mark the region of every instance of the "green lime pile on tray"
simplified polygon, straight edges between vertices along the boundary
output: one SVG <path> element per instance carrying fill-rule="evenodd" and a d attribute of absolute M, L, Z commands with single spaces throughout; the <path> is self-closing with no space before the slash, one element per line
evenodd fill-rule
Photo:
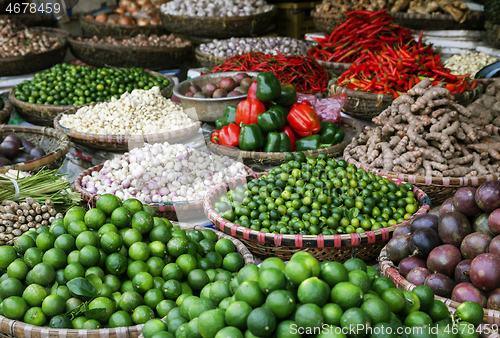
<path fill-rule="evenodd" d="M 80 207 L 74 207 L 68 210 L 63 218 L 56 219 L 50 227 L 41 227 L 35 232 L 28 231 L 16 240 L 13 246 L 0 246 L 0 315 L 34 325 L 57 328 L 84 329 L 112 328 L 143 324 L 152 318 L 163 317 L 179 298 L 188 295 L 199 295 L 203 288 L 211 282 L 232 280 L 234 273 L 243 267 L 244 261 L 232 241 L 226 238 L 217 239 L 216 233 L 208 229 L 186 231 L 164 219 L 156 217 L 155 210 L 135 199 L 130 199 L 123 202 L 113 195 L 107 194 L 99 197 L 94 208 L 87 211 Z"/>
<path fill-rule="evenodd" d="M 284 234 L 327 235 L 371 231 L 397 224 L 412 216 L 419 208 L 411 183 L 398 186 L 389 180 L 349 165 L 343 160 L 336 161 L 321 153 L 316 159 L 299 152 L 286 154 L 286 163 L 272 170 L 267 174 L 238 187 L 219 198 L 215 208 L 223 217 L 239 225 L 259 231 Z"/>
<path fill-rule="evenodd" d="M 26 80 L 15 86 L 15 95 L 18 100 L 35 104 L 66 105 L 80 105 L 108 101 L 114 96 L 117 100 L 123 93 L 138 89 L 148 90 L 157 85 L 161 90 L 169 86 L 169 79 L 159 76 L 153 76 L 141 68 L 116 69 L 110 68 L 92 68 L 88 66 L 79 66 L 64 64 L 59 64 L 51 68 L 36 74 L 32 80 Z"/>
<path fill-rule="evenodd" d="M 413 291 L 399 290 L 391 279 L 379 275 L 377 271 L 357 258 L 351 259 L 342 264 L 338 262 L 319 262 L 307 252 L 300 252 L 295 254 L 287 264 L 275 257 L 264 260 L 260 268 L 254 265 L 245 266 L 230 283 L 220 281 L 207 285 L 199 296 L 186 296 L 177 300 L 177 306 L 168 311 L 164 320 L 154 319 L 147 322 L 143 328 L 144 338 L 186 338 L 190 337 L 215 338 L 247 338 L 262 337 L 293 338 L 297 337 L 338 338 L 395 338 L 399 337 L 412 338 L 442 337 L 465 338 L 479 337 L 476 330 L 483 318 L 483 310 L 477 303 L 467 302 L 463 310 L 451 317 L 445 304 L 435 299 L 432 290 L 426 286 L 418 286 Z"/>

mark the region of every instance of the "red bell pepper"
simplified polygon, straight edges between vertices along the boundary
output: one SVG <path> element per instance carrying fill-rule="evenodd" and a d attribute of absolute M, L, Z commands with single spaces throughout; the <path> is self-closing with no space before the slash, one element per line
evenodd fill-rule
<path fill-rule="evenodd" d="M 225 126 L 220 130 L 219 135 L 219 144 L 226 147 L 231 147 L 238 146 L 239 144 L 239 138 L 241 129 L 239 125 L 234 124 L 230 124 L 227 126 Z"/>
<path fill-rule="evenodd" d="M 291 150 L 293 153 L 295 150 L 295 143 L 297 139 L 297 138 L 293 130 L 288 126 L 286 126 L 286 127 L 279 131 L 279 133 L 284 133 L 288 136 L 290 140 Z"/>
<path fill-rule="evenodd" d="M 257 88 L 257 81 L 254 81 L 249 88 L 247 94 L 247 99 L 253 99 L 257 100 L 256 92 Z"/>
<path fill-rule="evenodd" d="M 211 139 L 212 143 L 216 144 L 220 144 L 219 142 L 220 134 L 220 130 L 219 130 L 212 132 L 212 136 Z"/>
<path fill-rule="evenodd" d="M 319 118 L 318 116 L 312 107 L 306 104 L 302 103 L 291 110 L 287 118 L 289 124 L 292 129 L 300 136 L 306 137 L 319 132 L 320 128 L 321 128 Z"/>
<path fill-rule="evenodd" d="M 263 103 L 255 99 L 249 99 L 242 101 L 238 104 L 235 116 L 235 121 L 238 126 L 242 123 L 246 125 L 249 125 L 254 123 L 257 124 L 257 116 L 262 113 L 266 112 L 266 108 Z"/>

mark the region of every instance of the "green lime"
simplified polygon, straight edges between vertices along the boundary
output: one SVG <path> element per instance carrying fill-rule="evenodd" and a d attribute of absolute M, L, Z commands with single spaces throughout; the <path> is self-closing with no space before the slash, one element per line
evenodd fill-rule
<path fill-rule="evenodd" d="M 55 248 L 51 248 L 45 252 L 43 256 L 42 261 L 51 265 L 57 270 L 65 267 L 67 263 L 67 259 L 66 254 L 62 249 Z"/>
<path fill-rule="evenodd" d="M 56 238 L 63 234 L 67 234 L 67 231 L 64 225 L 62 224 L 52 224 L 49 229 L 49 232 L 53 234 Z"/>
<path fill-rule="evenodd" d="M 94 319 L 89 319 L 83 323 L 82 328 L 82 329 L 89 330 L 93 330 L 100 329 L 102 325 L 98 320 Z"/>
<path fill-rule="evenodd" d="M 243 334 L 238 328 L 230 326 L 227 326 L 217 332 L 215 338 L 244 338 Z"/>
<path fill-rule="evenodd" d="M 52 317 L 63 313 L 65 309 L 65 301 L 61 296 L 54 294 L 52 295 L 48 295 L 43 301 L 41 306 L 43 311 L 48 317 Z"/>
<path fill-rule="evenodd" d="M 196 258 L 189 254 L 183 254 L 178 257 L 177 258 L 175 263 L 180 267 L 183 272 L 183 276 L 188 276 L 189 273 L 197 267 L 197 263 Z"/>
<path fill-rule="evenodd" d="M 157 333 L 162 331 L 166 331 L 168 329 L 167 325 L 161 320 L 156 318 L 152 319 L 145 323 L 145 324 L 142 329 L 142 333 L 144 337 L 145 338 L 151 338 Z"/>
<path fill-rule="evenodd" d="M 219 253 L 215 252 L 210 252 L 206 254 L 205 258 L 209 260 L 213 265 L 215 269 L 219 268 L 222 266 L 223 260 L 222 256 Z"/>
<path fill-rule="evenodd" d="M 345 282 L 349 281 L 349 277 L 348 272 L 344 265 L 338 262 L 325 262 L 321 267 L 320 278 L 326 282 L 330 287 L 334 287 L 337 284 L 341 282 Z"/>
<path fill-rule="evenodd" d="M 341 308 L 345 311 L 350 308 L 356 307 L 360 306 L 363 300 L 363 292 L 359 287 L 348 282 L 340 282 L 333 287 L 331 291 L 331 301 L 341 306 Z"/>
<path fill-rule="evenodd" d="M 176 280 L 181 281 L 183 277 L 183 271 L 180 267 L 180 266 L 175 263 L 170 263 L 166 265 L 165 266 L 162 271 L 162 277 L 164 280 L 168 280 L 172 279 Z"/>
<path fill-rule="evenodd" d="M 139 211 L 132 216 L 132 222 L 131 220 L 132 228 L 138 229 L 142 234 L 147 234 L 152 230 L 154 226 L 154 222 L 153 218 L 148 212 L 144 211 Z"/>
<path fill-rule="evenodd" d="M 70 264 L 75 263 L 79 263 L 79 255 L 80 251 L 79 250 L 75 250 L 71 252 L 70 252 L 67 257 L 67 263 Z"/>
<path fill-rule="evenodd" d="M 189 307 L 188 312 L 189 320 L 192 320 L 199 317 L 202 314 L 210 310 L 212 310 L 216 308 L 215 304 L 209 299 L 204 298 L 200 298 L 192 301 L 190 306 Z M 181 313 L 182 315 L 182 310 Z"/>
<path fill-rule="evenodd" d="M 84 220 L 86 226 L 91 229 L 97 230 L 103 225 L 106 223 L 106 213 L 98 208 L 94 208 L 89 210 L 88 210 L 85 215 Z"/>
<path fill-rule="evenodd" d="M 120 290 L 121 283 L 120 279 L 117 276 L 110 274 L 104 276 L 104 283 L 110 287 L 112 292 L 116 292 Z"/>
<path fill-rule="evenodd" d="M 126 246 L 129 247 L 133 244 L 138 242 L 142 242 L 143 238 L 142 233 L 137 229 L 127 229 L 123 235 L 123 241 Z"/>
<path fill-rule="evenodd" d="M 167 244 L 168 242 L 171 238 L 171 232 L 169 228 L 165 225 L 163 224 L 164 225 L 159 225 L 154 227 L 149 233 L 149 237 L 151 241 L 159 241 L 163 243 L 163 244 Z"/>
<path fill-rule="evenodd" d="M 164 297 L 162 291 L 158 289 L 150 289 L 145 293 L 144 297 L 145 305 L 149 306 L 150 308 L 155 309 L 160 302 L 164 300 Z"/>
<path fill-rule="evenodd" d="M 366 330 L 370 325 L 369 318 L 365 312 L 359 308 L 355 307 L 345 311 L 341 318 L 341 327 L 349 332 L 354 329 L 354 333 L 349 335 L 350 337 L 355 338 L 361 338 L 366 336 Z"/>
<path fill-rule="evenodd" d="M 24 287 L 23 288 L 23 283 L 19 280 L 18 279 L 9 277 L 9 278 L 4 279 L 0 284 L 0 295 L 3 299 L 6 298 L 13 296 L 22 296 Z"/>
<path fill-rule="evenodd" d="M 97 199 L 96 204 L 96 208 L 99 209 L 104 212 L 106 216 L 111 216 L 112 212 L 117 208 L 121 206 L 118 200 L 114 195 L 108 194 L 103 194 Z"/>
<path fill-rule="evenodd" d="M 12 278 L 15 278 L 19 280 L 24 280 L 29 270 L 29 268 L 26 263 L 22 260 L 20 259 L 16 259 L 8 266 L 7 271 L 7 275 Z"/>
<path fill-rule="evenodd" d="M 433 304 L 431 308 L 427 311 L 427 314 L 432 318 L 433 322 L 437 322 L 441 320 L 445 319 L 449 317 L 449 311 L 447 307 L 444 303 L 440 301 L 435 299 Z"/>
<path fill-rule="evenodd" d="M 71 252 L 76 249 L 76 242 L 74 237 L 69 234 L 63 234 L 59 236 L 55 240 L 54 244 L 54 248 L 57 248 L 63 250 L 66 255 L 67 255 Z"/>
<path fill-rule="evenodd" d="M 298 327 L 305 328 L 321 327 L 323 325 L 324 321 L 321 308 L 314 304 L 305 304 L 298 307 L 295 313 L 295 320 Z"/>
<path fill-rule="evenodd" d="M 31 276 L 34 282 L 34 283 L 39 284 L 43 286 L 46 286 L 52 283 L 55 279 L 56 274 L 53 266 L 47 263 L 42 262 L 36 265 L 31 272 Z"/>
<path fill-rule="evenodd" d="M 380 297 L 386 289 L 395 288 L 396 288 L 396 286 L 394 282 L 389 278 L 384 276 L 380 276 L 382 277 L 376 278 L 372 283 L 372 287 L 371 285 L 372 290 L 376 292 Z"/>
<path fill-rule="evenodd" d="M 165 266 L 164 262 L 161 258 L 157 257 L 151 257 L 146 261 L 147 269 L 148 267 L 148 272 L 154 277 L 159 277 L 162 275 L 162 271 Z"/>
<path fill-rule="evenodd" d="M 162 300 L 156 307 L 156 311 L 161 318 L 166 317 L 169 312 L 169 311 L 177 306 L 175 302 L 171 300 Z"/>
<path fill-rule="evenodd" d="M 152 289 L 154 285 L 153 278 L 148 272 L 140 272 L 133 277 L 132 282 L 135 290 L 141 294 L 145 294 L 148 290 Z"/>
<path fill-rule="evenodd" d="M 431 325 L 433 323 L 432 319 L 427 313 L 420 311 L 414 311 L 407 316 L 404 322 L 404 325 L 410 327 L 423 327 Z"/>
<path fill-rule="evenodd" d="M 241 330 L 246 330 L 247 326 L 247 319 L 249 315 L 252 311 L 252 308 L 245 302 L 237 301 L 229 305 L 225 312 L 225 318 L 227 325 L 236 327 Z"/>
<path fill-rule="evenodd" d="M 23 234 L 23 235 L 17 238 L 14 242 L 14 243 L 13 247 L 16 252 L 22 255 L 26 252 L 26 250 L 30 248 L 35 246 L 35 240 L 29 236 L 25 234 Z M 2 264 L 1 261 L 0 264 Z"/>
<path fill-rule="evenodd" d="M 144 305 L 145 303 L 143 298 L 138 292 L 134 291 L 127 291 L 122 294 L 122 295 L 118 304 L 121 309 L 127 312 L 131 312 L 136 308 L 141 305 Z"/>
<path fill-rule="evenodd" d="M 32 247 L 32 248 L 27 249 L 24 255 L 23 259 L 29 268 L 32 268 L 38 264 L 42 262 L 43 256 L 43 251 L 36 247 Z M 5 252 L 3 255 L 1 249 L 9 246 L 3 246 L 1 247 L 0 248 L 0 259 L 4 258 L 5 256 Z M 14 259 L 10 262 L 14 261 L 15 257 Z"/>
<path fill-rule="evenodd" d="M 75 278 L 82 277 L 86 276 L 85 275 L 85 270 L 84 266 L 79 263 L 71 263 L 66 266 L 64 270 L 64 277 L 66 281 L 69 281 Z"/>
<path fill-rule="evenodd" d="M 68 234 L 76 238 L 79 234 L 85 231 L 89 230 L 89 229 L 86 224 L 82 221 L 74 221 L 70 223 L 68 227 Z"/>
<path fill-rule="evenodd" d="M 1 303 L 1 311 L 4 316 L 10 319 L 19 319 L 23 318 L 28 307 L 26 302 L 23 298 L 16 296 L 12 296 L 5 299 Z"/>
<path fill-rule="evenodd" d="M 298 286 L 301 283 L 308 278 L 312 276 L 312 271 L 310 266 L 306 260 L 302 258 L 297 258 L 292 260 L 286 265 L 285 272 L 286 277 L 294 284 Z"/>
<path fill-rule="evenodd" d="M 391 288 L 383 291 L 381 295 L 381 299 L 388 305 L 392 313 L 399 313 L 405 306 L 406 301 L 404 295 L 402 291 L 395 288 Z"/>
<path fill-rule="evenodd" d="M 358 258 L 352 258 L 344 262 L 344 266 L 348 271 L 361 270 L 365 272 L 367 272 L 367 268 L 366 263 L 362 260 Z"/>
<path fill-rule="evenodd" d="M 137 212 L 138 212 L 143 210 L 143 206 L 142 204 L 139 200 L 135 199 L 127 199 L 127 200 L 123 202 L 123 207 L 124 207 L 129 210 L 129 212 L 133 215 Z"/>
<path fill-rule="evenodd" d="M 142 242 L 137 242 L 132 244 L 129 248 L 128 253 L 129 257 L 133 259 L 135 261 L 147 261 L 150 255 L 150 250 L 147 244 L 146 244 Z"/>
<path fill-rule="evenodd" d="M 320 279 L 316 277 L 312 277 L 305 280 L 300 284 L 298 288 L 297 295 L 299 301 L 304 304 L 308 303 L 312 303 L 317 305 L 321 307 L 328 302 L 330 293 L 330 289 L 327 283 Z M 261 274 L 260 280 L 262 280 L 265 270 Z M 266 271 L 270 271 L 270 269 Z"/>
<path fill-rule="evenodd" d="M 302 336 L 298 331 L 297 329 L 297 325 L 294 321 L 290 320 L 286 320 L 281 322 L 277 325 L 277 326 L 275 334 L 276 334 L 276 338 L 301 338 Z M 245 338 L 252 338 L 254 337 L 250 337 L 245 334 Z M 344 337 L 338 337 L 341 338 L 346 338 Z M 249 332 L 248 329 L 247 332 Z"/>
<path fill-rule="evenodd" d="M 76 221 L 83 221 L 86 212 L 84 208 L 77 206 L 70 208 L 65 214 L 63 221 L 65 228 L 69 228 L 70 223 Z"/>
<path fill-rule="evenodd" d="M 162 291 L 166 299 L 174 300 L 175 301 L 182 293 L 182 287 L 180 282 L 176 280 L 167 280 L 163 286 Z"/>
<path fill-rule="evenodd" d="M 48 294 L 46 290 L 43 286 L 36 284 L 29 284 L 24 290 L 22 294 L 22 297 L 30 307 L 37 307 L 41 306 L 42 303 L 45 298 Z"/>
<path fill-rule="evenodd" d="M 38 235 L 36 241 L 36 246 L 43 251 L 47 251 L 49 249 L 54 247 L 55 237 L 52 233 L 46 232 L 43 233 Z"/>
<path fill-rule="evenodd" d="M 83 325 L 87 320 L 87 318 L 83 316 L 79 316 L 72 320 L 72 325 L 73 329 L 79 329 L 77 330 L 83 329 Z"/>
<path fill-rule="evenodd" d="M 276 268 L 280 270 L 284 273 L 285 271 L 286 264 L 280 258 L 274 257 L 270 257 L 266 259 L 261 263 L 260 267 L 260 271 L 262 271 L 269 268 Z"/>
<path fill-rule="evenodd" d="M 236 248 L 234 244 L 230 239 L 226 238 L 221 238 L 216 242 L 215 247 L 215 252 L 219 253 L 223 258 L 228 254 L 234 252 L 236 252 Z"/>
<path fill-rule="evenodd" d="M 155 316 L 154 312 L 152 309 L 145 305 L 140 305 L 142 306 L 139 306 L 134 310 L 132 314 L 132 318 L 133 322 L 137 325 L 144 324 L 149 320 L 154 318 Z"/>
<path fill-rule="evenodd" d="M 86 277 L 91 274 L 95 274 L 96 275 L 104 282 L 105 276 L 103 269 L 97 266 L 95 266 L 88 268 L 85 272 L 85 277 Z"/>
<path fill-rule="evenodd" d="M 353 270 L 348 273 L 350 283 L 359 287 L 364 292 L 362 293 L 367 293 L 370 289 L 370 281 L 368 276 L 367 273 L 361 270 Z"/>
<path fill-rule="evenodd" d="M 328 303 L 322 307 L 322 313 L 324 320 L 325 324 L 336 326 L 340 326 L 340 321 L 343 314 L 343 310 L 342 309 L 338 304 L 332 303 Z"/>
<path fill-rule="evenodd" d="M 195 269 L 190 271 L 187 277 L 188 283 L 191 288 L 195 290 L 200 291 L 203 287 L 209 283 L 209 278 L 205 271 L 204 271 L 200 269 Z"/>
<path fill-rule="evenodd" d="M 112 253 L 106 257 L 105 265 L 108 272 L 114 275 L 120 275 L 124 273 L 127 269 L 127 263 L 128 265 L 127 259 L 123 254 L 119 253 Z"/>
<path fill-rule="evenodd" d="M 425 312 L 427 311 L 433 306 L 434 302 L 434 294 L 431 288 L 425 285 L 419 285 L 412 290 L 412 292 L 416 294 L 420 301 L 420 310 Z"/>
<path fill-rule="evenodd" d="M 222 310 L 214 309 L 205 312 L 201 314 L 198 318 L 198 327 L 199 331 L 203 338 L 214 338 L 219 330 L 220 330 L 226 326 L 224 315 L 224 313 Z"/>
<path fill-rule="evenodd" d="M 482 307 L 477 303 L 470 301 L 462 303 L 457 307 L 455 314 L 463 321 L 465 321 L 477 326 L 482 323 L 484 315 L 484 311 Z"/>
<path fill-rule="evenodd" d="M 365 300 L 361 306 L 361 309 L 364 310 L 370 321 L 370 323 L 374 325 L 382 322 L 386 323 L 390 321 L 391 317 L 391 312 L 389 307 L 383 300 L 379 299 L 369 299 Z"/>
<path fill-rule="evenodd" d="M 123 241 L 121 237 L 118 233 L 109 231 L 103 234 L 100 239 L 100 246 L 103 250 L 105 253 L 109 254 L 120 251 L 121 248 L 123 244 Z"/>
<path fill-rule="evenodd" d="M 65 304 L 65 312 L 69 312 L 73 310 L 78 308 L 83 302 L 83 301 L 75 297 L 71 297 L 73 298 L 68 299 Z"/>
<path fill-rule="evenodd" d="M 90 310 L 95 309 L 102 308 L 106 309 L 106 312 L 100 315 L 99 318 L 99 322 L 103 323 L 103 324 L 107 323 L 111 315 L 115 312 L 116 308 L 114 301 L 106 297 L 98 297 L 96 298 L 90 302 L 89 307 Z"/>
<path fill-rule="evenodd" d="M 270 293 L 267 297 L 265 304 L 273 313 L 278 319 L 282 319 L 286 318 L 292 314 L 295 309 L 296 305 L 295 299 L 292 293 L 288 291 L 284 290 L 277 290 Z"/>
<path fill-rule="evenodd" d="M 157 217 L 157 213 L 155 209 L 152 207 L 146 204 L 143 204 L 143 210 L 148 213 L 152 218 Z"/>
<path fill-rule="evenodd" d="M 56 294 L 60 296 L 64 299 L 65 302 L 71 298 L 70 292 L 68 287 L 66 286 L 58 286 L 55 293 L 53 294 Z"/>
<path fill-rule="evenodd" d="M 118 228 L 122 228 L 129 227 L 131 223 L 132 219 L 132 214 L 127 208 L 123 207 L 119 207 L 112 211 L 111 218 L 112 224 L 113 224 Z"/>
<path fill-rule="evenodd" d="M 29 324 L 37 326 L 43 326 L 46 324 L 47 320 L 47 316 L 45 315 L 40 307 L 31 307 L 25 313 L 23 321 L 27 324 Z"/>
<path fill-rule="evenodd" d="M 94 246 L 87 245 L 82 248 L 79 253 L 79 262 L 85 267 L 89 267 L 97 265 L 100 259 L 100 257 L 99 250 Z"/>
<path fill-rule="evenodd" d="M 189 243 L 187 239 L 178 237 L 174 237 L 169 240 L 167 244 L 167 248 L 168 252 L 169 255 L 175 258 L 180 256 L 183 254 L 187 253 L 189 249 Z M 222 263 L 222 258 L 221 260 L 221 265 Z"/>
<path fill-rule="evenodd" d="M 244 282 L 235 290 L 235 299 L 238 301 L 243 301 L 249 304 L 252 308 L 256 308 L 262 306 L 265 301 L 265 297 L 260 288 L 258 282 Z"/>
<path fill-rule="evenodd" d="M 110 328 L 125 327 L 132 326 L 133 324 L 132 318 L 130 314 L 122 310 L 115 312 L 110 316 L 108 323 Z"/>
<path fill-rule="evenodd" d="M 209 291 L 209 298 L 213 301 L 216 306 L 218 306 L 222 300 L 228 297 L 232 296 L 229 286 L 229 283 L 226 281 L 218 280 L 211 284 Z"/>

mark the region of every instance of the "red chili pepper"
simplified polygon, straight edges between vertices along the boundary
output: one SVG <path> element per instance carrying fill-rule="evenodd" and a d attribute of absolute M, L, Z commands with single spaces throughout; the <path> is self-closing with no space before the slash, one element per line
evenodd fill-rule
<path fill-rule="evenodd" d="M 432 71 L 437 74 L 448 79 L 452 80 L 456 80 L 457 78 L 457 76 L 455 75 L 453 75 L 443 70 L 435 69 L 432 70 Z"/>
<path fill-rule="evenodd" d="M 262 113 L 266 111 L 266 109 L 263 103 L 255 99 L 249 99 L 242 101 L 238 104 L 235 116 L 235 121 L 238 126 L 242 123 L 248 125 L 253 123 L 257 123 L 257 116 Z"/>
<path fill-rule="evenodd" d="M 279 133 L 285 133 L 289 137 L 291 146 L 291 150 L 292 152 L 295 151 L 295 143 L 297 139 L 297 138 L 293 130 L 288 126 L 286 126 L 286 127 L 279 131 Z"/>
<path fill-rule="evenodd" d="M 312 107 L 306 104 L 302 103 L 297 106 L 292 108 L 288 115 L 287 119 L 290 126 L 299 136 L 307 137 L 320 131 L 320 122 L 318 116 Z"/>
<path fill-rule="evenodd" d="M 235 124 L 229 124 L 228 126 L 224 126 L 220 131 L 219 136 L 219 144 L 226 147 L 231 147 L 238 146 L 239 144 L 239 138 L 241 129 L 239 125 Z"/>
<path fill-rule="evenodd" d="M 211 139 L 212 143 L 216 144 L 220 144 L 219 143 L 220 130 L 219 130 L 212 132 L 212 136 Z"/>
<path fill-rule="evenodd" d="M 247 99 L 257 99 L 256 95 L 257 85 L 257 81 L 254 81 L 250 86 L 247 93 Z"/>

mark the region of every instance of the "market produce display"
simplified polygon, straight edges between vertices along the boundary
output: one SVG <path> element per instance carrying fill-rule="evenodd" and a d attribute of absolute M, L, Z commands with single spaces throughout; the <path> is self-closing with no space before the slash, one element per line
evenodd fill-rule
<path fill-rule="evenodd" d="M 27 140 L 22 140 L 17 136 L 13 134 L 5 136 L 0 144 L 0 168 L 8 165 L 26 162 L 37 159 L 46 155 L 45 151 L 40 147 L 36 147 L 31 141 Z"/>
<path fill-rule="evenodd" d="M 349 12 L 354 10 L 361 11 L 378 11 L 383 9 L 387 9 L 391 12 L 415 13 L 420 14 L 450 14 L 456 22 L 463 23 L 471 12 L 466 3 L 462 1 L 438 0 L 382 0 L 378 1 L 358 0 L 342 0 L 338 1 L 328 0 L 323 0 L 321 4 L 315 6 L 318 13 L 336 14 L 340 15 L 345 12 Z"/>
<path fill-rule="evenodd" d="M 8 19 L 4 19 L 0 18 L 0 58 L 21 56 L 40 53 L 62 46 L 62 43 L 60 38 L 43 31 L 14 24 Z"/>
<path fill-rule="evenodd" d="M 299 252 L 294 255 L 288 264 L 274 257 L 264 260 L 260 267 L 250 266 L 242 268 L 229 285 L 224 286 L 215 282 L 198 296 L 187 296 L 177 302 L 178 306 L 170 309 L 164 320 L 154 319 L 147 322 L 143 328 L 144 338 L 163 337 L 187 337 L 195 336 L 209 338 L 238 337 L 299 337 L 313 335 L 320 338 L 331 337 L 373 337 L 376 333 L 396 338 L 406 328 L 410 338 L 422 336 L 447 336 L 453 325 L 457 332 L 465 329 L 475 331 L 483 316 L 483 311 L 477 304 L 469 302 L 452 316 L 444 303 L 433 299 L 433 292 L 427 286 L 420 286 L 411 291 L 400 291 L 389 278 L 380 276 L 378 272 L 356 257 L 342 264 L 337 262 L 325 262 L 321 264 L 307 252 Z M 199 314 L 196 310 L 202 301 L 209 303 L 205 312 Z M 432 328 L 434 333 L 426 333 Z"/>
<path fill-rule="evenodd" d="M 214 205 L 216 211 L 231 222 L 258 231 L 286 234 L 320 235 L 329 235 L 341 233 L 360 233 L 394 225 L 412 216 L 419 208 L 411 183 L 399 185 L 384 178 L 367 172 L 341 160 L 336 161 L 320 153 L 317 159 L 299 152 L 286 154 L 287 162 L 245 185 L 239 186 L 228 192 L 227 196 L 221 196 L 218 203 Z"/>
<path fill-rule="evenodd" d="M 466 75 L 468 74 L 474 77 L 478 71 L 487 66 L 493 63 L 497 62 L 497 59 L 491 56 L 481 52 L 466 54 L 457 54 L 452 56 L 444 62 L 444 68 L 450 69 L 450 73 L 454 75 Z"/>
<path fill-rule="evenodd" d="M 199 86 L 194 84 L 189 87 L 189 91 L 182 94 L 188 97 L 201 98 L 215 98 L 230 97 L 246 95 L 251 85 L 254 81 L 247 73 L 240 73 L 232 77 L 223 77 L 217 84 L 213 83 L 208 83 L 201 88 Z"/>
<path fill-rule="evenodd" d="M 202 200 L 208 191 L 218 184 L 224 183 L 227 179 L 249 175 L 242 163 L 234 161 L 227 157 L 222 157 L 214 155 L 207 151 L 201 151 L 182 144 L 169 145 L 168 143 L 157 143 L 153 145 L 147 144 L 142 148 L 136 148 L 113 160 L 106 161 L 102 169 L 82 178 L 82 186 L 90 193 L 100 195 L 107 193 L 113 194 L 122 200 L 136 198 L 144 203 L 163 203 L 175 201 L 187 201 Z"/>
<path fill-rule="evenodd" d="M 490 181 L 477 188 L 471 187 L 461 188 L 439 208 L 439 216 L 430 214 L 417 217 L 406 227 L 398 230 L 399 235 L 392 238 L 387 247 L 387 258 L 397 264 L 402 275 L 410 282 L 416 285 L 428 285 L 436 295 L 448 298 L 460 303 L 472 301 L 484 308 L 500 310 L 500 282 L 498 266 L 500 266 L 500 246 L 498 208 L 500 204 L 497 197 L 500 187 L 500 181 Z"/>
<path fill-rule="evenodd" d="M 392 105 L 373 120 L 377 126 L 373 128 L 368 126 L 346 149 L 347 154 L 362 165 L 366 165 L 388 171 L 428 176 L 465 177 L 486 175 L 498 171 L 497 154 L 492 136 L 494 130 L 491 123 L 495 117 L 487 112 L 469 110 L 453 101 L 449 91 L 444 84 L 431 85 L 430 79 L 423 79 L 407 92 L 393 101 Z"/>
<path fill-rule="evenodd" d="M 289 83 L 281 84 L 273 74 L 269 72 L 259 73 L 256 81 L 252 82 L 248 91 L 247 99 L 240 102 L 237 107 L 227 106 L 222 117 L 216 120 L 216 126 L 217 130 L 212 133 L 211 139 L 213 143 L 228 147 L 238 147 L 242 150 L 247 151 L 279 152 L 304 151 L 330 147 L 342 142 L 346 133 L 332 122 L 322 122 L 309 101 L 297 102 L 297 94 L 295 88 Z"/>
<path fill-rule="evenodd" d="M 231 281 L 233 273 L 238 271 L 244 264 L 243 257 L 238 253 L 232 241 L 226 238 L 218 239 L 212 230 L 184 230 L 178 226 L 174 226 L 167 220 L 156 217 L 155 212 L 134 198 L 121 202 L 113 195 L 103 195 L 97 201 L 96 207 L 87 211 L 79 206 L 67 211 L 64 217 L 55 219 L 50 227 L 42 226 L 36 231 L 29 231 L 16 240 L 13 246 L 0 246 L 0 267 L 4 273 L 0 286 L 2 300 L 1 307 L 3 316 L 30 324 L 55 328 L 96 329 L 103 327 L 113 328 L 143 324 L 155 317 L 163 317 L 181 294 L 193 293 L 197 295 L 209 282 L 222 281 Z M 200 307 L 202 313 L 206 308 Z"/>
<path fill-rule="evenodd" d="M 37 104 L 66 105 L 81 105 L 90 103 L 108 101 L 113 97 L 119 99 L 121 94 L 137 89 L 148 90 L 156 86 L 163 90 L 170 83 L 167 78 L 152 75 L 140 68 L 117 69 L 109 68 L 93 68 L 89 66 L 77 66 L 65 64 L 59 64 L 51 68 L 36 74 L 32 80 L 25 80 L 14 87 L 15 97 L 22 101 Z"/>
<path fill-rule="evenodd" d="M 240 17 L 254 15 L 271 11 L 273 7 L 264 0 L 217 0 L 212 2 L 201 0 L 191 0 L 187 1 L 181 0 L 174 0 L 166 3 L 161 6 L 162 13 L 166 14 L 179 16 L 204 17 Z"/>
<path fill-rule="evenodd" d="M 144 46 L 151 47 L 161 47 L 182 48 L 193 45 L 189 40 L 184 40 L 172 34 L 168 35 L 165 34 L 160 36 L 153 34 L 149 36 L 142 34 L 138 34 L 137 36 L 130 38 L 123 39 L 119 39 L 111 37 L 101 38 L 95 36 L 91 38 L 85 38 L 79 37 L 75 40 L 82 42 L 86 42 L 98 44 L 108 44 L 117 46 L 140 47 Z"/>
<path fill-rule="evenodd" d="M 80 132 L 103 135 L 143 135 L 154 134 L 187 128 L 191 126 L 197 122 L 188 117 L 184 112 L 181 106 L 162 96 L 158 87 L 156 86 L 149 90 L 134 90 L 130 93 L 125 93 L 117 100 L 113 96 L 109 102 L 99 103 L 93 106 L 86 106 L 77 110 L 75 114 L 64 114 L 60 119 L 59 124 L 66 128 Z"/>
<path fill-rule="evenodd" d="M 285 56 L 281 54 L 275 55 L 256 52 L 251 52 L 245 54 L 233 56 L 211 70 L 212 73 L 223 72 L 238 71 L 247 72 L 251 71 L 262 72 L 272 72 L 281 83 L 289 83 L 293 85 L 299 93 L 312 93 L 314 94 L 323 93 L 327 87 L 329 79 L 327 71 L 315 61 L 309 58 L 297 55 L 295 56 Z"/>
<path fill-rule="evenodd" d="M 272 37 L 240 38 L 233 38 L 222 40 L 214 39 L 213 42 L 200 44 L 199 48 L 201 53 L 209 54 L 219 58 L 227 59 L 233 56 L 253 52 L 259 52 L 265 54 L 269 54 L 273 55 L 282 54 L 286 56 L 291 55 L 296 55 L 307 56 L 307 52 L 310 47 L 310 43 L 297 39 L 286 37 Z"/>
<path fill-rule="evenodd" d="M 152 3 L 152 1 L 146 0 L 120 0 L 119 7 L 109 14 L 103 12 L 94 16 L 90 14 L 86 16 L 86 18 L 105 23 L 125 25 L 135 25 L 140 26 L 157 25 L 161 25 L 161 21 L 158 15 L 157 8 Z"/>

